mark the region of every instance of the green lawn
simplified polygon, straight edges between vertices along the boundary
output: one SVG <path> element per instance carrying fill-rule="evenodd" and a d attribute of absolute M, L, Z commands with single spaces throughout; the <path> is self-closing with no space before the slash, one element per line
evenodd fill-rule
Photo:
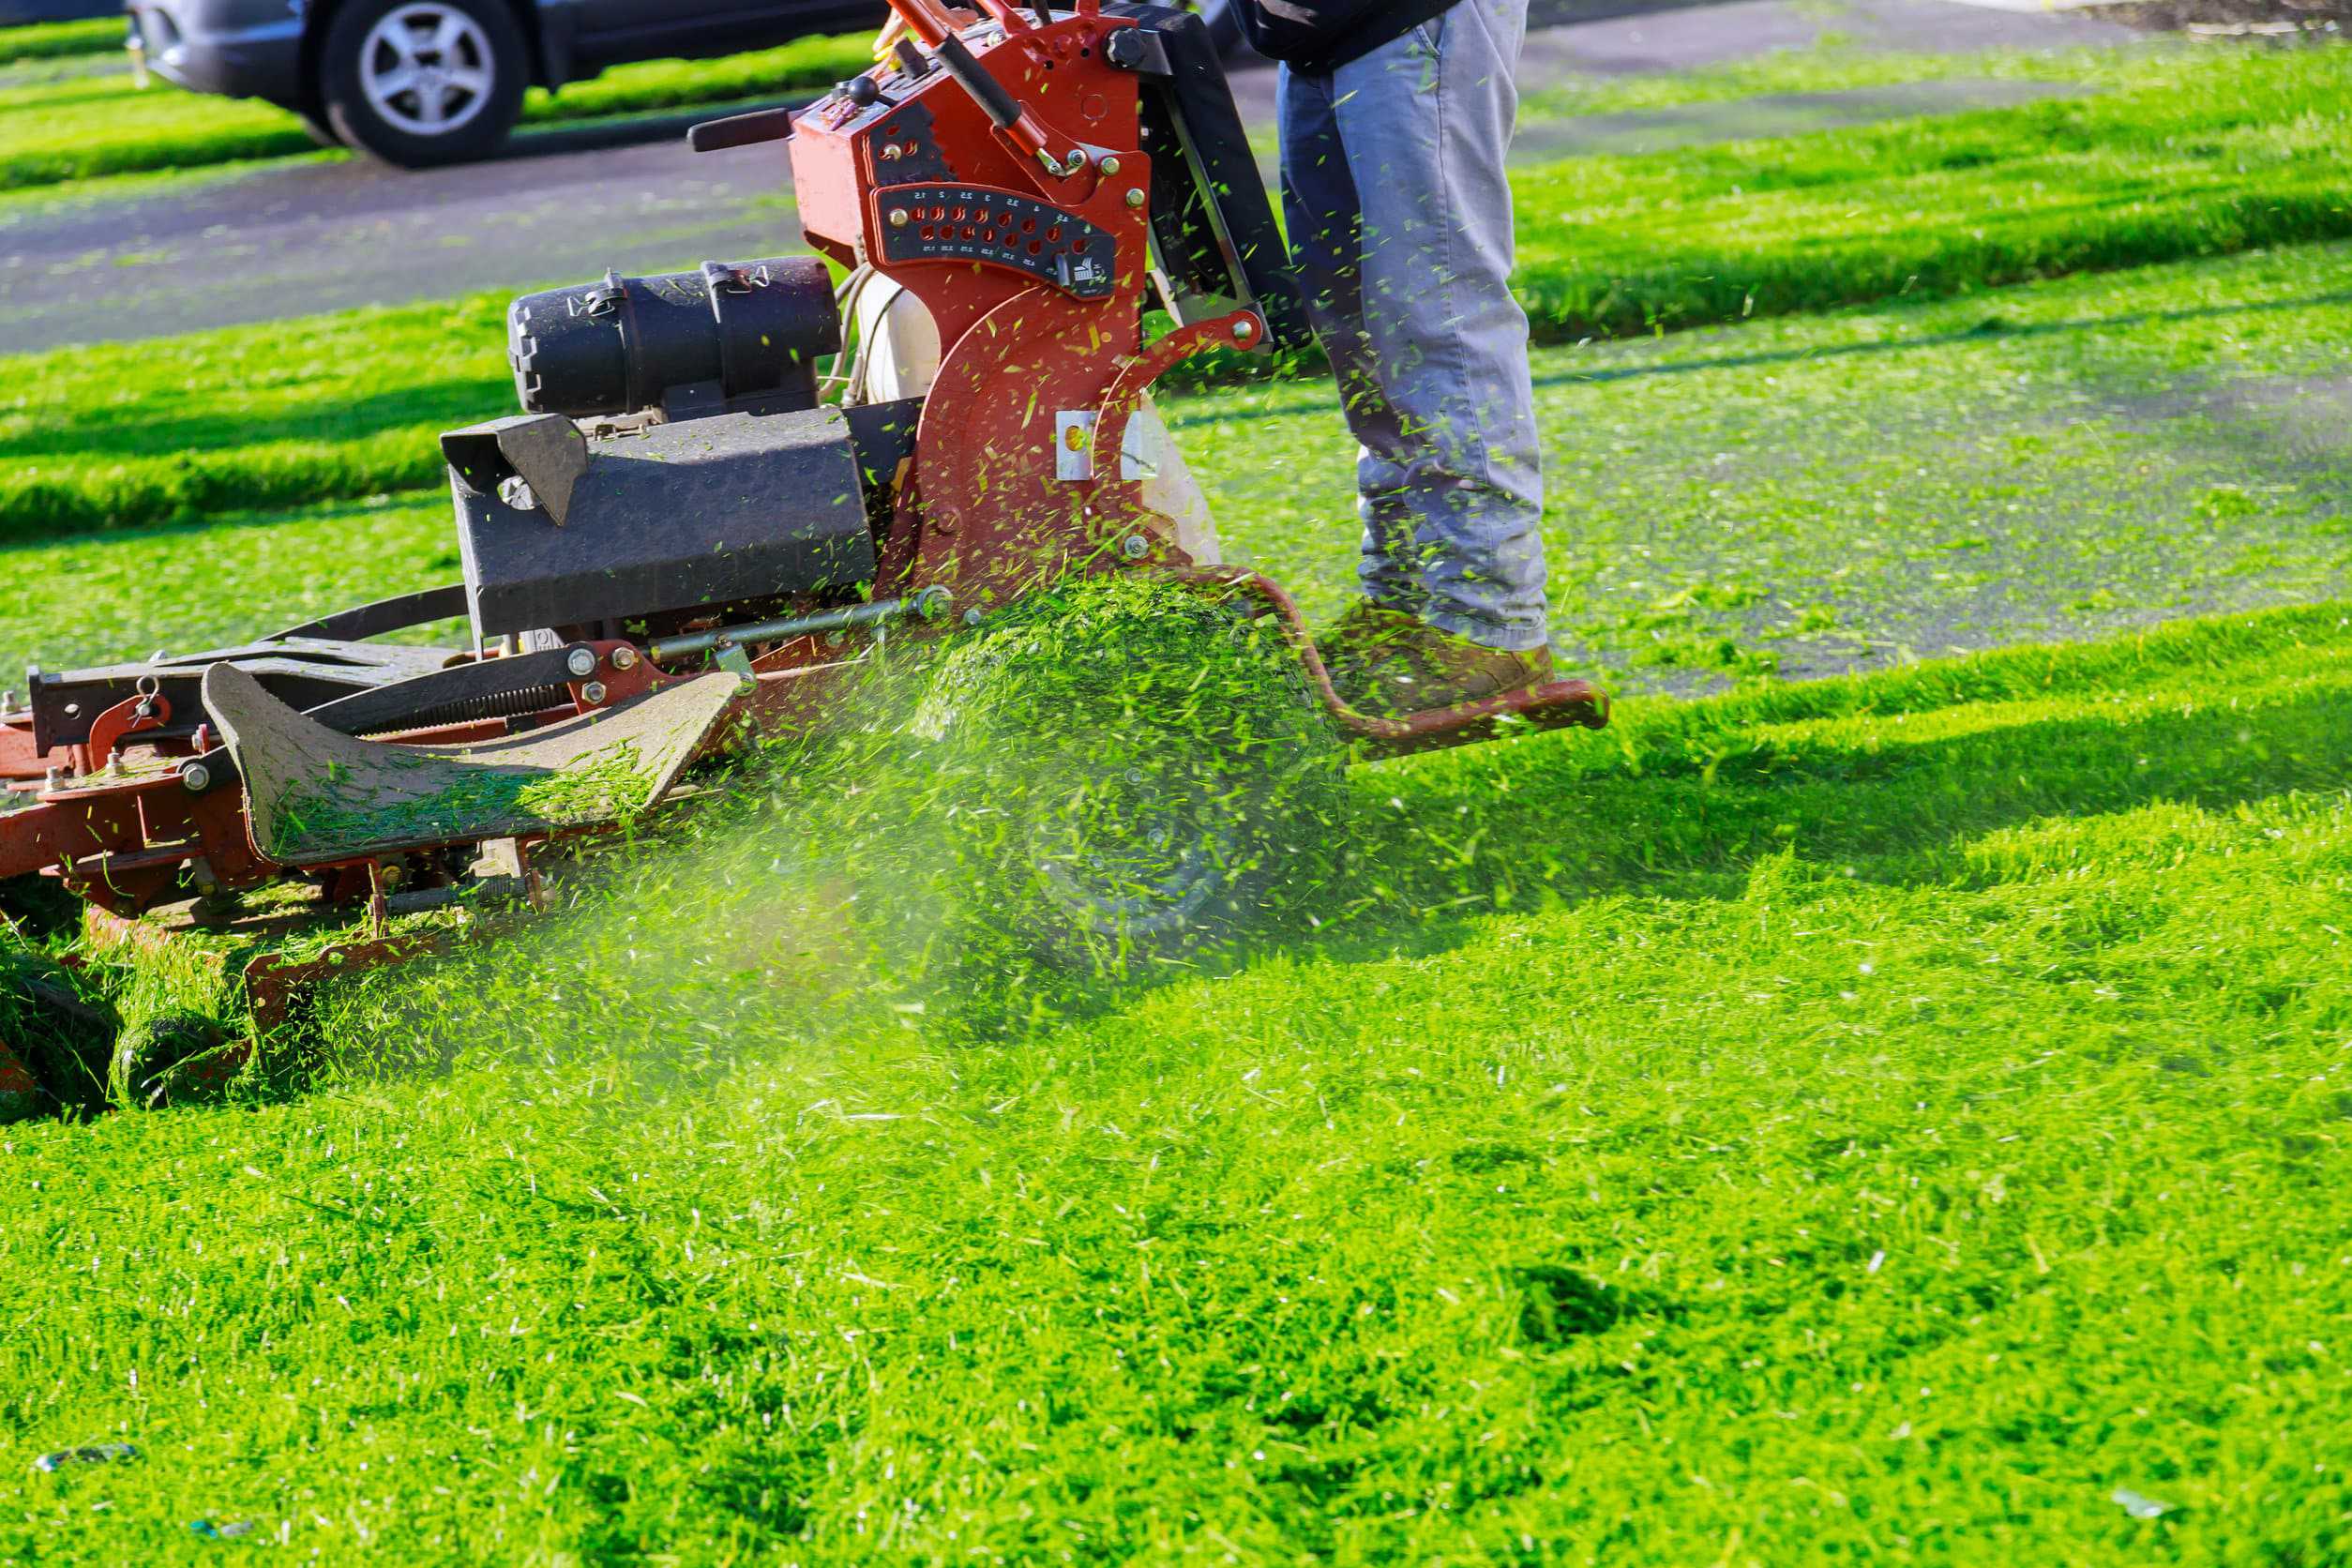
<path fill-rule="evenodd" d="M 975 1031 L 974 1002 L 890 967 L 929 931 L 979 929 L 988 912 L 927 907 L 935 822 L 1004 808 L 916 772 L 843 779 L 840 746 L 790 750 L 673 835 L 622 848 L 510 946 L 462 948 L 325 1015 L 347 1054 L 305 1095 L 0 1130 L 0 1563 L 203 1563 L 264 1548 L 329 1561 L 1901 1564 L 2336 1568 L 2352 1558 L 2352 240 L 2240 252 L 2297 200 L 2341 199 L 2342 49 L 2238 55 L 2168 98 L 2136 77 L 2064 105 L 1523 173 L 1525 285 L 1551 329 L 1633 326 L 1598 291 L 1621 264 L 1656 325 L 1738 315 L 1740 266 L 1765 319 L 1538 351 L 1556 634 L 1626 696 L 1610 727 L 1354 768 L 1329 822 L 1295 827 L 1296 880 L 1318 889 L 1209 958 L 1082 988 L 980 978 L 1033 1021 Z M 220 643 L 459 572 L 432 433 L 510 407 L 498 296 L 0 360 L 0 671 Z M 1226 384 L 1166 400 L 1229 545 L 1327 614 L 1349 590 L 1352 451 L 1322 384 Z M 137 1458 L 37 1474 L 33 1455 L 95 1441 L 135 1444 Z M 2116 265 L 2127 234 L 2159 264 L 1979 290 L 2010 271 Z M 888 931 L 880 953 L 842 935 L 844 909 Z M 1542 207 L 1586 175 L 1594 205 Z"/>
<path fill-rule="evenodd" d="M 1557 636 L 1621 686 L 1687 688 L 1769 672 L 1812 674 L 2177 615 L 2341 593 L 2352 500 L 2352 246 L 2335 245 L 2058 280 L 1966 301 L 1913 304 L 1536 353 Z M 116 463 L 128 483 L 165 482 L 201 506 L 260 491 L 293 501 L 324 474 L 353 494 L 419 484 L 438 466 L 434 432 L 507 407 L 494 306 L 397 312 L 414 358 L 366 360 L 371 379 L 340 384 L 350 406 L 388 427 L 365 442 L 341 441 L 330 388 L 366 331 L 224 335 L 169 402 L 68 436 L 0 422 L 0 447 L 30 483 L 68 462 L 87 485 Z M 342 603 L 456 577 L 446 492 L 406 490 L 400 502 L 356 509 L 349 503 L 124 535 L 86 535 L 0 550 L 0 671 L 83 662 L 264 632 Z M 1223 524 L 1229 550 L 1291 583 L 1317 614 L 1336 610 L 1353 571 L 1351 450 L 1327 385 L 1254 384 L 1172 398 L 1165 406 Z M 53 357 L 97 395 L 145 345 Z"/>
<path fill-rule="evenodd" d="M 1807 47 L 1785 48 L 1677 72 L 1579 74 L 1571 70 L 1521 93 L 1520 122 L 1529 126 L 1566 117 L 1677 110 L 1756 98 L 1873 89 L 1927 82 L 2004 81 L 2103 90 L 2145 85 L 2150 73 L 2181 65 L 2196 70 L 2236 47 L 2228 43 L 2183 45 L 2176 36 L 2149 35 L 2109 46 L 2043 50 L 2012 47 L 1971 52 L 1926 53 L 1861 48 L 1848 36 L 1831 31 Z"/>
<path fill-rule="evenodd" d="M 311 151 L 313 144 L 294 116 L 266 103 L 184 92 L 159 82 L 142 91 L 126 76 L 79 76 L 0 89 L 0 191 L 158 169 L 187 170 L 225 162 Z M 870 37 L 861 34 L 803 39 L 778 48 L 706 61 L 653 61 L 623 66 L 553 94 L 532 88 L 523 111 L 525 124 L 557 122 L 810 90 L 827 85 L 868 63 Z"/>
<path fill-rule="evenodd" d="M 1692 704 L 1630 704 L 1617 730 L 1383 767 L 1357 778 L 1357 882 L 1332 899 L 1341 924 L 1208 974 L 1134 992 L 1033 1039 L 943 1048 L 778 916 L 795 897 L 790 822 L 711 865 L 674 867 L 554 924 L 496 990 L 434 996 L 415 1041 L 458 1048 L 455 1068 L 270 1105 L 0 1133 L 18 1199 L 0 1209 L 0 1423 L 9 1453 L 0 1557 L 41 1562 L 213 1560 L 190 1521 L 252 1522 L 257 1539 L 338 1560 L 1006 1560 L 2333 1563 L 2352 1553 L 2345 1246 L 2352 906 L 2352 631 L 2329 608 Z M 23 1469 L 37 1451 L 127 1440 L 143 1458 L 48 1478 Z"/>
<path fill-rule="evenodd" d="M 1523 172 L 1515 179 L 1520 219 L 1520 290 L 1532 314 L 1553 334 L 1623 333 L 1804 309 L 1900 294 L 1945 294 L 2047 276 L 2352 234 L 2352 171 L 2342 161 L 2352 140 L 2352 47 L 2283 52 L 2134 52 L 2115 56 L 2097 95 L 1834 130 L 1772 143 L 1732 143 L 1641 157 L 1571 159 Z"/>

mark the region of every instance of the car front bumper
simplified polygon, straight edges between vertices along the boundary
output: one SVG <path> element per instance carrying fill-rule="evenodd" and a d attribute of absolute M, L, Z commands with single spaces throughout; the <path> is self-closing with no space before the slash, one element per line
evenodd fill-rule
<path fill-rule="evenodd" d="M 195 91 L 294 103 L 301 97 L 302 17 L 279 0 L 258 6 L 248 0 L 134 0 L 128 8 L 135 42 L 152 70 L 175 84 Z"/>

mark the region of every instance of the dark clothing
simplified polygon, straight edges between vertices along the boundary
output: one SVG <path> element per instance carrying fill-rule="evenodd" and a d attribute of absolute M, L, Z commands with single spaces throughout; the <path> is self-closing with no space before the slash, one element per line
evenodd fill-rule
<path fill-rule="evenodd" d="M 1448 10 L 1456 0 L 1236 0 L 1250 42 L 1259 53 L 1309 75 L 1325 75 L 1365 55 Z"/>

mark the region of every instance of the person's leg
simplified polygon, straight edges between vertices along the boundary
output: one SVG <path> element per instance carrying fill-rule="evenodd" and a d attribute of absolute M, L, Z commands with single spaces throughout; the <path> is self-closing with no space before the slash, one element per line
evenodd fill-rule
<path fill-rule="evenodd" d="M 1359 573 L 1362 593 L 1374 606 L 1417 614 L 1425 603 L 1416 541 L 1421 518 L 1404 491 L 1405 475 L 1394 455 L 1407 447 L 1396 415 L 1386 400 L 1363 309 L 1360 204 L 1334 108 L 1332 77 L 1297 74 L 1287 65 L 1280 68 L 1277 106 L 1284 207 L 1289 247 L 1311 324 L 1333 366 L 1349 428 L 1359 440 L 1359 515 L 1364 527 Z"/>
<path fill-rule="evenodd" d="M 1529 652 L 1548 641 L 1540 526 L 1542 476 L 1527 350 L 1527 318 L 1507 287 L 1514 253 L 1512 205 L 1504 163 L 1517 102 L 1513 77 L 1524 31 L 1527 0 L 1461 0 L 1443 15 L 1334 73 L 1328 97 L 1361 214 L 1358 293 L 1364 362 L 1377 382 L 1382 428 L 1358 427 L 1358 434 L 1383 462 L 1364 464 L 1365 511 L 1410 516 L 1426 597 L 1421 613 L 1439 629 L 1493 648 Z"/>

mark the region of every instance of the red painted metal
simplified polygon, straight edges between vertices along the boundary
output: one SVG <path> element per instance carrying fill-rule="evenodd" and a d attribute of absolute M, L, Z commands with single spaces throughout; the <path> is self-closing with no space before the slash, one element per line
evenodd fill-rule
<path fill-rule="evenodd" d="M 159 729 L 168 724 L 172 711 L 171 704 L 149 682 L 142 681 L 149 688 L 107 709 L 93 719 L 85 745 L 91 767 L 104 769 L 126 740 L 141 732 Z"/>
<path fill-rule="evenodd" d="M 29 780 L 42 777 L 52 760 L 35 747 L 30 714 L 0 714 L 0 785 L 11 780 Z"/>

